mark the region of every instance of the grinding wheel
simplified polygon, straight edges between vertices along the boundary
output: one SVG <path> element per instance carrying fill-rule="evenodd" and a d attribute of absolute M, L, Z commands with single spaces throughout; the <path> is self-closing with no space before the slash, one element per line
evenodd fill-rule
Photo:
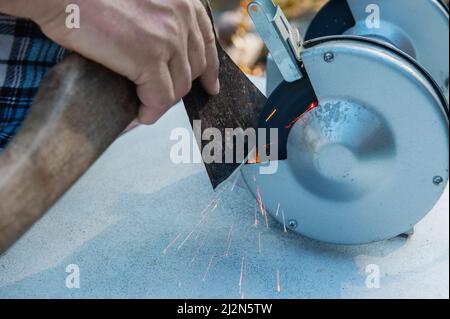
<path fill-rule="evenodd" d="M 260 174 L 259 168 L 267 163 L 246 165 L 241 171 L 246 184 L 268 213 L 291 230 L 316 240 L 342 244 L 364 244 L 391 238 L 408 231 L 431 210 L 444 191 L 448 180 L 448 105 L 444 96 L 429 74 L 410 56 L 381 41 L 355 36 L 334 36 L 306 42 L 299 62 L 305 75 L 302 80 L 290 83 L 283 82 L 269 98 L 261 115 L 260 126 L 280 128 L 280 157 L 286 152 L 286 159 L 280 158 L 278 171 L 272 175 Z M 277 113 L 268 119 L 274 109 L 283 110 L 277 119 Z"/>

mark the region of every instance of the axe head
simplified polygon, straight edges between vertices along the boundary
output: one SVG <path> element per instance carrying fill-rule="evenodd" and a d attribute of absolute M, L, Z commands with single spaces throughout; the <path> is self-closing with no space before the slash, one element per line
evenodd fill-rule
<path fill-rule="evenodd" d="M 226 136 L 225 129 L 241 129 L 246 130 L 250 128 L 256 129 L 258 125 L 259 115 L 267 99 L 259 90 L 235 64 L 227 54 L 217 41 L 217 46 L 220 63 L 220 68 L 219 77 L 221 85 L 221 92 L 216 96 L 209 96 L 203 89 L 198 81 L 194 83 L 192 90 L 183 100 L 192 125 L 196 121 L 201 121 L 202 130 L 213 128 L 220 130 L 222 138 Z M 242 163 L 235 161 L 232 163 L 225 163 L 225 153 L 227 146 L 222 139 L 222 147 L 221 162 L 205 163 L 206 168 L 211 182 L 215 189 L 223 182 L 231 176 L 234 172 Z M 209 142 L 202 140 L 201 134 L 196 134 L 197 141 L 202 153 L 205 147 Z M 207 0 L 202 0 L 212 21 L 211 9 Z M 244 149 L 244 158 L 247 158 L 251 149 L 246 145 Z M 232 154 L 236 154 L 234 145 Z"/>

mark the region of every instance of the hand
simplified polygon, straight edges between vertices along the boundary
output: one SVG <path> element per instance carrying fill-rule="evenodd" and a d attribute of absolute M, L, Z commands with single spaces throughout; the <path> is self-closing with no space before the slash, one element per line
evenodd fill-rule
<path fill-rule="evenodd" d="M 23 6 L 28 8 L 28 15 L 16 10 L 21 16 L 28 16 L 37 22 L 47 36 L 59 44 L 103 65 L 133 81 L 137 87 L 137 92 L 142 104 L 139 113 L 139 122 L 146 124 L 151 124 L 158 120 L 167 110 L 190 91 L 193 80 L 199 78 L 206 91 L 212 95 L 218 94 L 220 87 L 218 76 L 219 64 L 213 28 L 205 9 L 199 0 L 32 0 L 5 0 L 13 6 Z M 75 3 L 80 7 L 81 29 L 68 29 L 65 24 L 66 16 L 65 8 L 68 3 Z"/>

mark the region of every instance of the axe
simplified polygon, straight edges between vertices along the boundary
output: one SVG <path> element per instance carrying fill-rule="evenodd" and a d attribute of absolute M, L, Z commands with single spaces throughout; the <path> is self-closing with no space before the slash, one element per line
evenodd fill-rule
<path fill-rule="evenodd" d="M 136 92 L 135 85 L 125 78 L 101 66 L 78 55 L 73 54 L 52 69 L 42 82 L 31 110 L 19 133 L 0 157 L 0 253 L 6 250 L 65 193 L 120 135 L 130 122 L 136 118 L 140 104 Z M 265 97 L 248 79 L 232 61 L 217 42 L 220 64 L 221 93 L 213 97 L 209 96 L 196 81 L 190 93 L 183 99 L 191 122 L 201 119 L 203 128 L 214 127 L 220 129 L 224 133 L 225 128 L 256 128 L 260 109 L 265 101 Z M 241 163 L 229 164 L 214 163 L 205 165 L 213 187 L 217 186 L 231 175 Z M 202 0 L 212 19 L 211 11 L 208 0 Z M 203 150 L 203 141 L 198 141 Z"/>

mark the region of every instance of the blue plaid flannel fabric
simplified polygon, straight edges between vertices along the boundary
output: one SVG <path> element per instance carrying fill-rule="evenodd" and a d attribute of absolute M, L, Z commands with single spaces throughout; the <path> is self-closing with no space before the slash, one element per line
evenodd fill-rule
<path fill-rule="evenodd" d="M 30 21 L 0 14 L 0 153 L 17 132 L 31 107 L 41 81 L 51 67 L 63 59 L 69 52 L 63 48 L 51 41 L 43 35 L 38 26 Z"/>

